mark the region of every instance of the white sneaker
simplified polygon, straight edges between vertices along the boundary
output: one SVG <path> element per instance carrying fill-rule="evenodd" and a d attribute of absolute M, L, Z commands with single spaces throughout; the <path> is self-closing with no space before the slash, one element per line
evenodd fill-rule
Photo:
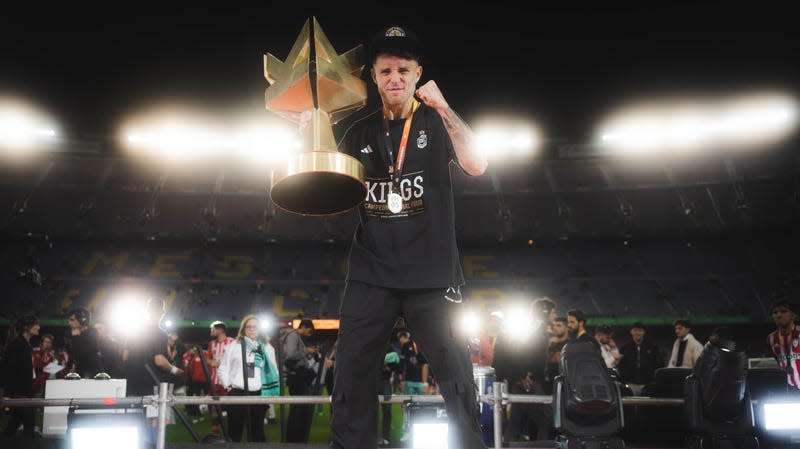
<path fill-rule="evenodd" d="M 378 441 L 378 445 L 381 446 L 388 446 L 390 443 L 387 439 L 383 438 L 379 438 Z"/>

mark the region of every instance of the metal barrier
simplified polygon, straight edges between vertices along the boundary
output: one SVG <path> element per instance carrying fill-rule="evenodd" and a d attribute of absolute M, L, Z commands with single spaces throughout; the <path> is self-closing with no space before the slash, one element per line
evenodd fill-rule
<path fill-rule="evenodd" d="M 198 405 L 203 404 L 226 405 L 273 404 L 321 404 L 330 403 L 331 396 L 239 396 L 235 397 L 223 396 L 177 396 L 170 394 L 169 383 L 160 383 L 157 395 L 137 397 L 113 398 L 99 398 L 45 399 L 33 398 L 17 399 L 3 398 L 1 405 L 12 407 L 77 406 L 98 408 L 109 407 L 117 407 L 121 405 L 142 406 L 153 405 L 158 407 L 156 449 L 165 449 L 165 443 L 167 409 L 173 405 Z M 502 448 L 502 425 L 503 407 L 509 403 L 529 403 L 552 404 L 552 397 L 548 395 L 525 395 L 503 394 L 500 388 L 494 388 L 492 394 L 478 396 L 479 401 L 490 405 L 493 409 L 494 445 L 495 449 Z M 681 406 L 685 403 L 681 398 L 623 397 L 622 401 L 624 405 Z M 387 399 L 382 394 L 377 399 L 382 403 L 396 403 L 401 404 L 411 401 L 419 403 L 445 403 L 441 395 L 393 395 Z"/>

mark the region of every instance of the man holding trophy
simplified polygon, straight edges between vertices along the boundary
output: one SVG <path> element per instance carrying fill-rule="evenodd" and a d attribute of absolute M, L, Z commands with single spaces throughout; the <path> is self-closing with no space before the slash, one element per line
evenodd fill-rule
<path fill-rule="evenodd" d="M 376 384 L 386 342 L 398 317 L 403 317 L 430 366 L 446 405 L 449 448 L 485 449 L 480 427 L 476 388 L 466 342 L 454 331 L 464 282 L 455 233 L 455 217 L 450 165 L 454 161 L 467 175 L 480 176 L 487 168 L 486 156 L 476 148 L 473 132 L 451 108 L 434 80 L 416 88 L 422 74 L 422 45 L 413 32 L 397 25 L 384 29 L 370 42 L 369 55 L 371 77 L 381 97 L 382 108 L 352 124 L 337 147 L 330 125 L 366 105 L 366 83 L 359 78 L 364 65 L 359 63 L 362 45 L 338 55 L 314 17 L 308 20 L 284 62 L 269 53 L 264 56 L 264 76 L 271 85 L 265 93 L 266 108 L 298 124 L 309 151 L 290 156 L 285 170 L 273 176 L 269 195 L 275 206 L 300 215 L 325 216 L 358 208 L 360 219 L 350 251 L 349 268 L 341 309 L 332 397 L 331 447 L 345 449 L 376 448 L 377 438 L 377 411 Z"/>
<path fill-rule="evenodd" d="M 340 324 L 332 406 L 331 447 L 347 449 L 376 447 L 377 407 L 374 381 L 386 340 L 398 316 L 403 316 L 430 365 L 444 399 L 449 423 L 449 447 L 463 449 L 486 448 L 481 434 L 473 373 L 465 341 L 457 336 L 455 321 L 461 300 L 460 287 L 464 282 L 456 240 L 453 194 L 449 168 L 453 161 L 468 175 L 483 175 L 487 165 L 486 157 L 475 146 L 473 132 L 450 107 L 435 82 L 431 80 L 416 89 L 422 74 L 422 46 L 413 32 L 403 27 L 393 26 L 383 30 L 373 39 L 369 48 L 370 71 L 382 101 L 382 108 L 353 124 L 347 131 L 339 146 L 339 151 L 359 160 L 364 165 L 367 194 L 359 209 L 360 218 L 350 252 L 347 282 L 340 313 Z"/>

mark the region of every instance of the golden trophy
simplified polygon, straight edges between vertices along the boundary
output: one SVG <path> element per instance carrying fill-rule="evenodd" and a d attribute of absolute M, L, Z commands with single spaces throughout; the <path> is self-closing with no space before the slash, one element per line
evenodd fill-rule
<path fill-rule="evenodd" d="M 284 63 L 269 53 L 264 55 L 264 76 L 270 84 L 265 93 L 266 108 L 301 126 L 301 135 L 304 147 L 302 152 L 290 156 L 285 172 L 274 173 L 270 188 L 270 198 L 281 209 L 303 215 L 331 215 L 347 211 L 357 206 L 366 197 L 365 170 L 358 160 L 337 150 L 332 125 L 364 106 L 367 98 L 366 83 L 359 78 L 363 69 L 364 50 L 361 44 L 339 56 L 318 24 L 317 19 L 313 17 L 306 21 Z"/>

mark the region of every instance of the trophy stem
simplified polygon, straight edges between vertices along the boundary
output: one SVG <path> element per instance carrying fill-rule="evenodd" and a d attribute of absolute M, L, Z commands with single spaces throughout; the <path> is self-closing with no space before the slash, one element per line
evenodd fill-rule
<path fill-rule="evenodd" d="M 309 123 L 303 128 L 301 133 L 304 142 L 312 147 L 306 150 L 310 151 L 337 151 L 337 147 L 330 120 L 328 113 L 317 108 L 311 110 L 311 118 Z"/>

